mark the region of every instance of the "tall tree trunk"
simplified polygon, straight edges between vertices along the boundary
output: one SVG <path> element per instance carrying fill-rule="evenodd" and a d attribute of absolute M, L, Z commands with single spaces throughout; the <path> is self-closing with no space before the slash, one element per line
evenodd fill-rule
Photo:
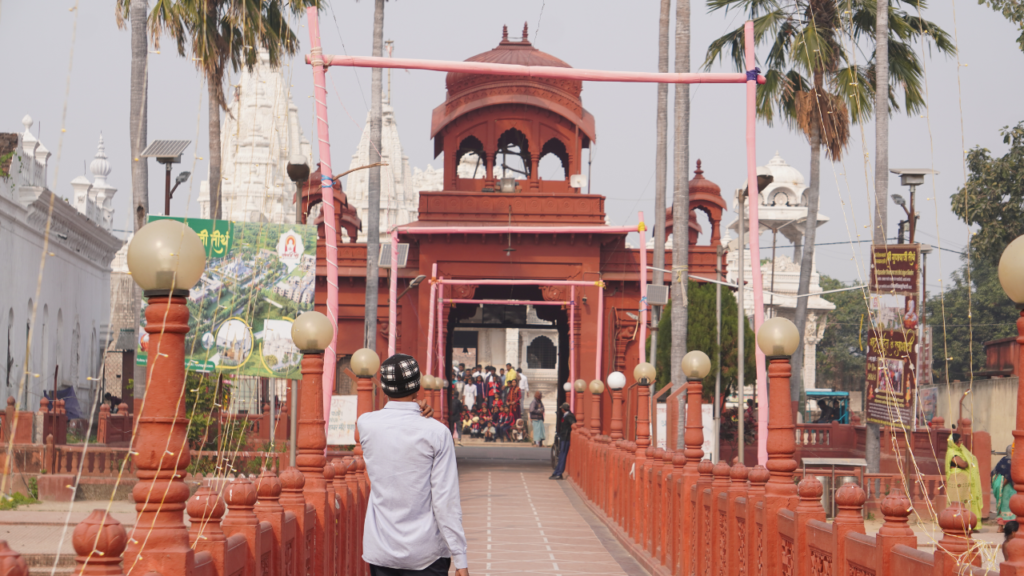
<path fill-rule="evenodd" d="M 148 186 L 148 162 L 140 156 L 147 144 L 147 96 L 148 74 L 147 64 L 148 54 L 147 31 L 148 0 L 132 0 L 130 6 L 131 44 L 130 113 L 129 125 L 130 133 L 131 172 L 134 219 L 134 230 L 138 231 L 145 224 L 149 209 Z"/>
<path fill-rule="evenodd" d="M 368 180 L 367 268 L 365 304 L 364 347 L 376 350 L 377 318 L 379 278 L 378 264 L 380 241 L 380 204 L 381 174 L 380 167 L 370 168 Z M 382 121 L 382 71 L 379 67 L 372 69 L 369 162 L 373 164 L 381 161 Z M 383 56 L 383 40 L 384 0 L 375 0 L 375 6 L 373 28 L 373 56 L 379 57 Z"/>
<path fill-rule="evenodd" d="M 820 118 L 813 121 L 811 126 L 810 143 L 811 160 L 809 186 L 805 193 L 808 208 L 800 267 L 797 294 L 805 294 L 809 292 L 811 276 L 814 264 L 815 242 L 819 204 L 820 167 L 821 153 L 821 138 L 820 127 Z M 801 337 L 800 344 L 791 359 L 793 367 L 793 374 L 791 378 L 791 400 L 795 402 L 799 400 L 803 389 L 804 348 L 808 297 L 797 298 L 795 313 L 795 324 Z"/>
<path fill-rule="evenodd" d="M 888 45 L 889 34 L 888 17 L 889 0 L 877 0 L 875 70 L 876 79 L 875 96 L 875 121 L 876 143 L 875 174 L 875 220 L 873 228 L 873 244 L 884 244 L 887 230 L 888 171 L 888 108 L 889 68 Z M 880 429 L 878 424 L 867 423 L 866 442 L 866 457 L 869 472 L 876 473 L 880 470 Z"/>
<path fill-rule="evenodd" d="M 681 368 L 681 361 L 687 350 L 688 301 L 687 297 L 688 275 L 689 199 L 688 192 L 690 92 L 688 84 L 675 84 L 674 119 L 674 157 L 673 170 L 674 186 L 673 209 L 673 247 L 672 312 L 671 321 L 673 337 L 671 359 L 673 388 L 677 388 L 686 383 Z M 675 48 L 675 73 L 690 73 L 690 9 L 689 0 L 678 0 L 676 9 Z M 677 435 L 677 447 L 681 446 L 685 433 L 685 422 L 684 403 L 680 402 Z"/>
<path fill-rule="evenodd" d="M 148 0 L 132 0 L 129 9 L 131 32 L 131 57 L 129 139 L 130 144 L 132 193 L 134 228 L 136 232 L 146 224 L 149 208 L 148 185 L 148 161 L 140 156 L 147 144 L 148 108 L 147 100 L 148 88 L 148 47 L 147 32 Z M 133 319 L 131 326 L 139 326 L 139 315 L 141 307 L 141 289 L 132 282 L 132 298 L 125 305 L 129 306 L 129 313 Z M 146 366 L 136 366 L 131 376 L 134 385 L 132 395 L 137 398 L 142 398 L 146 380 Z M 121 378 L 130 378 L 129 374 L 123 374 Z"/>
<path fill-rule="evenodd" d="M 217 73 L 210 73 L 207 78 L 208 86 L 208 117 L 209 161 L 209 181 L 210 217 L 215 220 L 222 220 L 221 175 L 221 135 L 220 112 L 221 92 L 223 79 Z"/>
<path fill-rule="evenodd" d="M 655 225 L 653 237 L 654 247 L 653 268 L 665 269 L 665 238 L 666 205 L 665 200 L 667 177 L 668 83 L 657 85 L 656 152 Z M 671 0 L 661 0 L 659 25 L 658 72 L 668 73 L 669 49 L 669 33 L 671 14 Z M 652 329 L 650 352 L 651 364 L 655 364 L 658 332 L 657 328 L 660 317 L 661 307 L 648 307 L 652 309 L 651 320 Z M 654 270 L 652 285 L 663 286 L 663 273 Z"/>

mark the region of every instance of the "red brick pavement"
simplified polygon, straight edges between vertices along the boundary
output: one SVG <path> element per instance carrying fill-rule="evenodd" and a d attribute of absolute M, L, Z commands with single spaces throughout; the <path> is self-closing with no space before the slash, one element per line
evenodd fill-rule
<path fill-rule="evenodd" d="M 638 576 L 646 574 L 628 555 L 571 490 L 560 481 L 549 480 L 550 466 L 532 463 L 460 461 L 460 485 L 463 513 L 463 523 L 467 538 L 470 573 L 474 576 L 499 576 L 515 574 L 562 575 L 623 575 Z"/>

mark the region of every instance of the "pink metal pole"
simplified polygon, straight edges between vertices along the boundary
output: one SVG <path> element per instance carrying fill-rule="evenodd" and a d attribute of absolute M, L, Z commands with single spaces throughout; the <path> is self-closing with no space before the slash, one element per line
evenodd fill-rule
<path fill-rule="evenodd" d="M 435 262 L 432 266 L 431 279 L 430 277 L 431 286 L 428 307 L 428 330 L 427 355 L 424 374 L 431 374 L 433 355 L 433 350 L 435 301 L 437 286 L 437 265 Z"/>
<path fill-rule="evenodd" d="M 392 356 L 396 353 L 397 311 L 398 253 L 398 229 L 396 225 L 391 232 L 391 250 L 390 273 L 389 300 L 389 323 L 388 346 L 388 357 Z"/>
<path fill-rule="evenodd" d="M 443 297 L 442 302 L 456 304 L 474 304 L 497 305 L 535 305 L 533 306 L 549 305 L 564 306 L 571 303 L 567 301 L 543 301 L 521 300 L 489 300 L 467 299 L 444 299 Z"/>
<path fill-rule="evenodd" d="M 429 60 L 356 56 L 331 56 L 324 59 L 332 66 L 426 70 L 446 72 L 458 72 L 497 75 L 519 76 L 587 81 L 683 84 L 718 83 L 745 83 L 746 75 L 739 73 L 660 73 L 594 70 L 545 66 L 532 66 L 469 62 L 456 62 Z"/>
<path fill-rule="evenodd" d="M 597 335 L 597 349 L 595 357 L 595 379 L 599 379 L 603 381 L 604 377 L 602 373 L 603 339 L 604 331 L 604 284 L 602 280 L 598 285 L 599 292 L 598 295 L 598 316 L 597 320 L 598 324 Z"/>
<path fill-rule="evenodd" d="M 749 20 L 744 26 L 745 42 L 745 66 L 748 71 L 747 90 L 746 144 L 747 150 L 748 196 L 752 287 L 754 303 L 754 330 L 756 335 L 764 320 L 763 299 L 763 291 L 758 242 L 760 234 L 758 216 L 759 193 L 757 184 L 756 147 L 755 129 L 756 125 L 756 80 L 750 77 L 750 73 L 756 70 L 754 47 L 754 24 Z M 768 399 L 766 379 L 765 357 L 760 348 L 755 346 L 756 360 L 758 415 L 758 463 L 764 465 L 767 461 L 768 411 Z"/>
<path fill-rule="evenodd" d="M 576 286 L 570 286 L 570 324 L 569 328 L 570 354 L 570 407 L 574 412 L 575 408 L 575 382 L 576 378 L 575 335 L 574 327 L 575 323 L 576 305 L 575 294 Z"/>
<path fill-rule="evenodd" d="M 626 234 L 636 232 L 636 228 L 628 226 L 442 226 L 408 226 L 401 229 L 402 234 L 428 235 L 447 234 L 550 234 Z"/>
<path fill-rule="evenodd" d="M 639 277 L 641 298 L 640 299 L 640 357 L 642 362 L 645 355 L 645 348 L 647 339 L 648 317 L 647 288 L 647 259 L 646 236 L 646 227 L 644 221 L 643 212 L 638 212 L 639 218 L 638 232 L 640 237 L 640 270 Z"/>
<path fill-rule="evenodd" d="M 439 289 L 437 307 L 437 372 L 436 377 L 439 379 L 445 379 L 445 370 L 444 337 L 443 306 L 444 286 L 439 284 Z M 439 410 L 436 416 L 438 421 L 443 421 L 443 387 L 434 391 L 441 399 L 438 404 Z"/>
<path fill-rule="evenodd" d="M 326 78 L 326 67 L 322 53 L 319 29 L 317 7 L 309 7 L 307 11 L 307 20 L 310 34 L 311 52 L 307 57 L 307 63 L 312 63 L 315 95 L 315 104 L 321 173 L 322 199 L 326 238 L 327 307 L 327 316 L 331 322 L 334 332 L 331 342 L 324 354 L 323 381 L 323 408 L 325 421 L 329 421 L 330 402 L 335 380 L 337 339 L 338 333 L 338 301 L 337 232 L 335 226 L 335 211 L 332 174 L 325 84 Z"/>
<path fill-rule="evenodd" d="M 498 286 L 513 285 L 550 286 L 580 286 L 584 287 L 589 286 L 601 285 L 601 281 L 569 281 L 543 280 L 479 279 L 448 279 L 443 281 L 444 284 L 455 285 L 500 285 Z"/>

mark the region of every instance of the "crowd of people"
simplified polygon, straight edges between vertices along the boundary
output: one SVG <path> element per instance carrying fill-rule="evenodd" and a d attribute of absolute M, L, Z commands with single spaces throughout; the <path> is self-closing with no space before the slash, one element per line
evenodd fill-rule
<path fill-rule="evenodd" d="M 468 368 L 461 362 L 453 372 L 452 377 L 458 402 L 453 412 L 456 416 L 453 425 L 457 433 L 462 437 L 482 439 L 486 442 L 512 442 L 525 441 L 530 437 L 523 415 L 523 400 L 529 391 L 527 378 L 520 369 L 515 368 L 509 363 L 503 368 L 480 365 Z"/>

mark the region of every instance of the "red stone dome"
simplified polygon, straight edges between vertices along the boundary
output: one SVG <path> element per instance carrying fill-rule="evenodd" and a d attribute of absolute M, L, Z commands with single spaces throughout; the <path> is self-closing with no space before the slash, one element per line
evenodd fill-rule
<path fill-rule="evenodd" d="M 548 110 L 566 118 L 578 126 L 581 133 L 590 140 L 596 140 L 594 117 L 583 108 L 581 100 L 582 81 L 573 80 L 459 72 L 449 72 L 446 77 L 447 97 L 445 103 L 435 109 L 432 118 L 431 137 L 435 136 L 448 124 L 461 115 L 489 106 L 503 104 L 524 104 Z M 572 68 L 569 64 L 558 58 L 535 48 L 528 40 L 528 29 L 524 23 L 522 40 L 509 40 L 507 26 L 503 30 L 502 39 L 494 49 L 468 58 L 467 62 Z"/>
<path fill-rule="evenodd" d="M 519 84 L 525 81 L 536 84 L 546 85 L 563 96 L 575 100 L 575 104 L 581 108 L 580 97 L 583 82 L 578 81 L 475 74 L 456 72 L 449 72 L 446 78 L 446 84 L 449 100 L 453 100 L 462 94 L 483 88 L 507 85 L 511 83 Z M 569 64 L 558 58 L 535 48 L 528 40 L 528 30 L 525 23 L 521 41 L 508 40 L 507 26 L 503 28 L 502 39 L 498 46 L 491 50 L 468 58 L 466 62 L 490 63 L 529 66 L 542 66 L 572 68 Z"/>

